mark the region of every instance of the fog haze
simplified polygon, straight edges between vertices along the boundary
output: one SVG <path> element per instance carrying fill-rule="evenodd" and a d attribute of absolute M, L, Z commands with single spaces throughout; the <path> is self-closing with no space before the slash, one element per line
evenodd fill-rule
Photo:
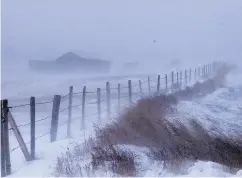
<path fill-rule="evenodd" d="M 106 0 L 20 0 L 2 0 L 2 72 L 3 90 L 6 91 L 14 87 L 11 85 L 7 86 L 9 79 L 14 79 L 20 83 L 19 77 L 27 84 L 27 78 L 31 78 L 30 83 L 36 82 L 36 76 L 28 72 L 28 60 L 53 60 L 65 53 L 71 51 L 85 57 L 92 57 L 113 61 L 112 75 L 119 75 L 120 69 L 123 63 L 135 61 L 139 62 L 141 67 L 133 72 L 140 73 L 147 73 L 154 72 L 162 75 L 174 69 L 182 69 L 190 67 L 195 67 L 201 64 L 205 64 L 214 60 L 223 60 L 233 62 L 240 62 L 242 57 L 242 0 L 154 0 L 150 1 L 146 0 L 124 0 L 120 1 Z M 175 59 L 181 61 L 180 65 L 172 66 L 170 61 Z M 46 85 L 46 78 L 41 78 L 42 82 Z"/>
<path fill-rule="evenodd" d="M 149 1 L 141 0 L 123 1 L 101 0 L 103 1 L 91 0 L 87 1 L 83 0 L 38 0 L 34 1 L 30 0 L 2 0 L 2 37 L 3 59 L 6 60 L 25 58 L 37 59 L 47 59 L 58 56 L 68 51 L 78 51 L 115 61 L 128 61 L 133 60 L 154 62 L 155 61 L 160 63 L 173 58 L 179 58 L 183 60 L 199 60 L 228 59 L 240 59 L 242 55 L 242 37 L 241 33 L 242 29 L 242 1 L 238 0 L 215 0 L 211 1 L 207 0 L 200 1 L 184 0 L 155 0 Z M 156 39 L 156 43 L 152 42 Z"/>

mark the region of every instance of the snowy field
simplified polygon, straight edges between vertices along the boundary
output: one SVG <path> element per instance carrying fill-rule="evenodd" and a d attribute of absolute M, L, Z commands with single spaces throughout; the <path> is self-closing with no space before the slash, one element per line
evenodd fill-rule
<path fill-rule="evenodd" d="M 219 90 L 203 98 L 191 101 L 182 101 L 177 105 L 181 117 L 188 114 L 196 117 L 208 130 L 215 124 L 222 132 L 230 137 L 242 130 L 242 43 L 242 0 L 210 0 L 154 0 L 150 1 L 134 0 L 122 0 L 118 1 L 108 0 L 97 1 L 73 0 L 38 0 L 2 0 L 1 17 L 2 26 L 1 47 L 1 99 L 8 99 L 12 114 L 29 149 L 30 131 L 30 114 L 29 101 L 31 96 L 36 97 L 36 103 L 46 103 L 36 105 L 36 160 L 27 163 L 11 129 L 10 133 L 10 143 L 12 174 L 10 176 L 26 177 L 31 176 L 35 177 L 52 176 L 55 169 L 57 157 L 66 151 L 67 147 L 72 148 L 77 142 L 82 143 L 90 136 L 94 134 L 94 125 L 102 126 L 110 122 L 116 117 L 118 112 L 117 87 L 121 83 L 121 108 L 128 107 L 128 80 L 132 80 L 133 103 L 141 97 L 149 95 L 148 88 L 148 75 L 151 80 L 151 94 L 155 93 L 157 86 L 157 75 L 161 74 L 161 90 L 165 87 L 164 75 L 168 74 L 168 82 L 170 87 L 171 71 L 178 71 L 201 66 L 215 60 L 219 60 L 240 65 L 240 68 L 228 75 L 226 87 Z M 58 75 L 40 74 L 28 69 L 28 60 L 54 60 L 62 54 L 71 51 L 81 56 L 89 58 L 97 58 L 112 61 L 111 73 L 99 75 L 73 74 Z M 238 171 L 233 175 L 216 163 L 199 161 L 187 167 L 186 176 L 242 176 L 242 170 Z M 141 159 L 141 168 L 139 174 L 143 176 L 178 176 L 162 168 L 161 163 L 144 156 L 147 149 L 124 145 L 124 149 L 134 150 Z M 50 143 L 50 129 L 53 95 L 62 95 L 60 109 L 58 133 L 56 142 Z M 67 138 L 68 100 L 69 86 L 74 86 L 73 111 L 71 129 L 72 138 Z M 85 122 L 85 130 L 81 129 L 82 99 L 83 86 L 87 87 Z M 106 82 L 110 82 L 111 92 L 111 118 L 107 117 L 105 86 Z M 96 92 L 97 88 L 101 88 L 101 119 L 97 118 Z M 124 63 L 138 61 L 139 69 L 127 72 L 122 68 Z M 138 80 L 142 80 L 142 96 L 139 90 Z M 100 175 L 110 175 L 106 172 L 100 172 Z M 194 83 L 192 74 L 192 81 L 189 85 Z"/>
<path fill-rule="evenodd" d="M 75 143 L 81 143 L 90 136 L 93 135 L 93 126 L 96 125 L 100 126 L 108 123 L 117 116 L 117 93 L 115 93 L 116 89 L 114 88 L 111 102 L 112 106 L 111 111 L 112 114 L 111 119 L 107 119 L 106 106 L 105 101 L 101 105 L 102 114 L 101 115 L 101 121 L 97 117 L 97 105 L 93 104 L 87 105 L 85 124 L 85 129 L 81 131 L 81 108 L 79 107 L 73 108 L 73 119 L 71 127 L 72 138 L 67 138 L 67 124 L 66 124 L 68 116 L 67 109 L 60 113 L 58 134 L 56 142 L 50 144 L 50 118 L 45 119 L 47 116 L 51 116 L 52 103 L 43 105 L 37 105 L 36 110 L 36 121 L 44 117 L 44 120 L 36 123 L 36 154 L 37 160 L 29 162 L 25 162 L 23 155 L 17 143 L 12 131 L 10 131 L 10 138 L 11 160 L 13 172 L 11 176 L 51 176 L 55 168 L 56 158 L 66 151 L 67 147 L 72 148 Z M 242 75 L 239 73 L 233 72 L 228 77 L 226 88 L 222 88 L 202 99 L 194 101 L 183 101 L 177 106 L 181 114 L 185 113 L 189 113 L 202 121 L 207 129 L 212 125 L 216 123 L 221 130 L 232 138 L 234 133 L 229 130 L 232 128 L 241 129 L 242 123 L 242 83 L 238 83 L 238 82 Z M 222 166 L 211 162 L 205 162 L 199 161 L 192 165 L 188 169 L 187 176 L 234 176 L 225 171 L 224 171 Z M 134 150 L 143 160 L 141 163 L 142 170 L 146 170 L 141 174 L 144 176 L 177 176 L 177 175 L 166 172 L 166 170 L 160 168 L 161 163 L 152 160 L 144 155 L 145 149 L 141 148 L 136 148 L 132 146 L 124 146 L 124 148 Z M 26 143 L 30 140 L 29 110 L 29 106 L 19 108 L 12 108 L 11 110 L 18 126 L 20 124 L 20 131 Z M 128 92 L 123 91 L 121 94 L 121 106 L 122 108 L 128 105 Z M 133 101 L 137 100 L 140 96 L 138 85 L 134 83 L 134 92 Z M 87 103 L 92 103 L 96 101 L 95 94 L 91 93 L 87 95 Z M 81 94 L 74 96 L 74 101 L 73 105 L 77 105 L 81 103 Z M 60 111 L 66 108 L 68 102 L 66 97 L 62 99 Z M 143 96 L 148 95 L 148 89 L 144 90 Z M 203 116 L 208 116 L 209 120 L 202 120 Z M 242 176 L 241 171 L 237 172 L 237 176 Z M 116 82 L 125 83 L 124 79 Z M 157 89 L 154 86 L 152 93 Z M 105 95 L 104 94 L 102 99 L 105 100 Z M 14 104 L 14 99 L 11 103 Z"/>

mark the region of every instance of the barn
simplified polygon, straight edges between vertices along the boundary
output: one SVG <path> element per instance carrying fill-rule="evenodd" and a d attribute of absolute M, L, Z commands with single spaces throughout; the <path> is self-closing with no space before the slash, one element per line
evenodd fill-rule
<path fill-rule="evenodd" d="M 59 57 L 55 60 L 46 61 L 42 60 L 30 60 L 29 63 L 30 68 L 37 71 L 42 71 L 47 72 L 45 71 L 54 72 L 74 72 L 97 73 L 99 72 L 104 73 L 109 72 L 111 66 L 111 62 L 109 61 L 97 59 L 89 59 L 81 57 L 78 55 L 72 52 L 68 52 Z"/>

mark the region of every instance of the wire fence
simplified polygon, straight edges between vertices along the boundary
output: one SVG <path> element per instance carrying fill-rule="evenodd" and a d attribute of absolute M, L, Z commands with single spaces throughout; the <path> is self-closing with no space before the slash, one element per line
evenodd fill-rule
<path fill-rule="evenodd" d="M 153 96 L 156 94 L 167 93 L 183 89 L 185 87 L 190 84 L 192 84 L 202 79 L 206 76 L 210 77 L 214 75 L 218 69 L 217 62 L 216 65 L 212 64 L 206 65 L 201 68 L 191 69 L 182 71 L 174 72 L 167 74 L 162 77 L 159 75 L 155 78 L 147 77 L 147 79 L 142 81 L 140 80 L 136 81 L 137 83 L 132 84 L 133 81 L 129 80 L 128 85 L 120 84 L 116 87 L 110 87 L 110 83 L 106 81 L 106 88 L 100 88 L 95 91 L 86 90 L 86 86 L 84 86 L 83 91 L 78 92 L 73 92 L 73 86 L 70 87 L 70 92 L 62 96 L 56 95 L 54 96 L 53 100 L 49 101 L 41 102 L 35 102 L 11 106 L 7 106 L 7 108 L 14 112 L 14 109 L 17 108 L 29 107 L 31 112 L 31 118 L 29 123 L 16 125 L 17 129 L 29 126 L 31 127 L 31 134 L 34 135 L 30 141 L 22 143 L 19 143 L 19 145 L 11 150 L 11 152 L 21 148 L 21 144 L 32 144 L 36 140 L 45 136 L 51 136 L 57 134 L 58 127 L 68 125 L 68 129 L 67 133 L 70 132 L 72 122 L 75 120 L 80 119 L 82 124 L 85 125 L 85 119 L 90 117 L 94 117 L 101 119 L 101 115 L 106 115 L 107 119 L 113 119 L 116 117 L 111 117 L 111 105 L 117 106 L 119 111 L 121 110 L 122 99 L 126 98 L 127 100 L 125 104 L 127 106 L 132 104 L 136 100 L 132 97 L 144 97 Z M 51 124 L 51 129 L 47 132 L 44 133 L 39 136 L 35 137 L 35 134 L 32 129 L 35 125 L 35 124 L 46 120 L 50 118 Z M 35 108 L 40 105 L 44 105 L 47 104 L 52 104 L 52 112 L 49 116 L 37 119 L 35 115 L 39 110 L 35 111 Z M 58 123 L 58 119 L 59 115 L 67 110 L 68 118 L 67 116 L 67 121 L 61 124 L 53 124 Z M 87 107 L 91 107 L 95 105 L 97 111 L 90 114 L 86 114 L 87 111 L 89 111 Z M 76 109 L 80 115 L 75 117 L 72 116 L 74 110 L 72 109 Z M 64 105 L 62 104 L 66 104 L 64 108 L 60 110 L 60 105 Z M 11 127 L 8 130 L 12 131 L 16 128 Z M 80 103 L 74 103 L 74 99 L 79 102 Z M 52 142 L 56 140 L 56 136 L 54 136 L 54 140 L 51 140 Z M 59 96 L 59 100 L 56 99 L 56 96 Z M 118 114 L 117 110 L 114 114 Z M 85 129 L 84 125 L 81 129 Z M 95 110 L 92 107 L 91 110 Z"/>

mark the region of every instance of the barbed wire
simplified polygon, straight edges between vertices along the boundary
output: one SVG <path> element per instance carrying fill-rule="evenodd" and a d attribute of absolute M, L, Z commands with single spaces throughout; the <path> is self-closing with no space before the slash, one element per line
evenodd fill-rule
<path fill-rule="evenodd" d="M 61 101 L 65 100 L 65 98 L 66 100 L 68 95 L 69 97 L 69 93 L 61 97 Z"/>
<path fill-rule="evenodd" d="M 45 136 L 46 135 L 50 134 L 50 130 L 49 132 L 43 134 L 35 138 L 36 141 L 38 139 Z M 19 146 L 18 146 L 14 148 L 10 151 L 12 152 L 17 149 L 21 147 Z M 31 143 L 31 140 L 27 142 L 24 144 L 28 144 Z"/>
<path fill-rule="evenodd" d="M 10 108 L 12 108 L 10 109 L 16 108 L 28 106 L 30 106 L 30 103 L 26 104 L 23 104 L 12 106 L 7 107 Z M 53 101 L 47 101 L 43 102 L 39 102 L 35 103 L 35 105 L 39 105 L 46 104 L 53 103 Z"/>

